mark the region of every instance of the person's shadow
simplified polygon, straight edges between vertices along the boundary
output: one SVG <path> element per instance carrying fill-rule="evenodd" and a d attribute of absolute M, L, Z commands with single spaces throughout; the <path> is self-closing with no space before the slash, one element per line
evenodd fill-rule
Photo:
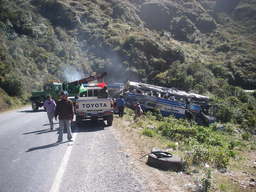
<path fill-rule="evenodd" d="M 23 133 L 23 135 L 33 134 L 37 134 L 37 135 L 51 132 L 56 132 L 58 128 L 56 129 L 50 130 L 52 129 L 47 128 L 49 129 L 43 129 L 35 131 L 27 132 Z"/>
<path fill-rule="evenodd" d="M 32 113 L 41 112 L 45 112 L 45 110 L 43 109 L 39 109 L 41 110 L 35 110 L 37 111 L 31 110 L 26 110 L 20 111 L 18 112 L 25 113 Z"/>
<path fill-rule="evenodd" d="M 104 121 L 86 121 L 79 125 L 81 126 L 77 126 L 75 122 L 72 122 L 71 124 L 71 128 L 73 133 L 77 132 L 93 132 L 100 131 L 104 130 L 105 125 Z M 58 146 L 59 144 L 63 144 L 71 141 L 65 141 L 63 142 L 58 142 L 49 144 L 36 147 L 29 148 L 26 152 L 30 152 L 40 150 L 49 148 Z M 59 130 L 57 129 L 52 130 L 48 129 L 41 129 L 43 130 L 39 130 L 30 132 L 23 133 L 24 135 L 31 134 L 40 134 L 57 131 Z M 65 133 L 68 131 L 65 129 L 64 128 L 63 133 Z"/>
<path fill-rule="evenodd" d="M 48 123 L 44 124 L 42 125 L 44 126 L 50 126 L 50 124 Z M 57 123 L 53 123 L 53 125 L 60 124 L 56 122 Z"/>
<path fill-rule="evenodd" d="M 45 149 L 57 146 L 60 144 L 66 143 L 70 141 L 65 141 L 63 142 L 57 142 L 50 144 L 40 146 L 36 147 L 29 148 L 26 152 L 32 152 L 33 151 Z"/>

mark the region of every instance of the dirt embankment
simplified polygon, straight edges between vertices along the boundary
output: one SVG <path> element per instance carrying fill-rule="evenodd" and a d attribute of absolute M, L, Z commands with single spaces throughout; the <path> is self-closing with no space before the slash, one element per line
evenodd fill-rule
<path fill-rule="evenodd" d="M 202 179 L 206 177 L 204 168 L 195 167 L 191 167 L 188 172 L 179 172 L 179 173 L 168 171 L 163 171 L 150 167 L 146 164 L 147 158 L 147 154 L 151 151 L 153 147 L 164 148 L 165 146 L 160 138 L 151 138 L 141 134 L 142 129 L 132 127 L 131 121 L 126 119 L 115 118 L 114 123 L 114 131 L 117 138 L 121 143 L 123 151 L 128 154 L 135 168 L 144 180 L 144 183 L 150 188 L 152 192 L 182 192 L 199 191 L 202 186 Z M 255 177 L 256 177 L 255 171 L 256 169 L 255 152 L 244 152 L 244 159 L 241 161 L 237 161 L 231 162 L 232 166 L 226 170 L 222 171 L 216 169 L 212 169 L 211 184 L 211 191 L 224 191 L 245 192 L 250 192 L 255 191 L 256 187 Z"/>
<path fill-rule="evenodd" d="M 193 176 L 191 176 L 182 172 L 179 173 L 167 171 L 161 171 L 157 169 L 150 167 L 146 164 L 147 158 L 146 154 L 150 152 L 153 147 L 163 147 L 163 144 L 158 140 L 153 141 L 146 137 L 140 134 L 140 130 L 131 128 L 129 121 L 123 119 L 119 119 L 115 118 L 114 128 L 115 134 L 117 138 L 120 142 L 122 146 L 122 150 L 126 152 L 129 155 L 132 162 L 136 169 L 141 174 L 144 179 L 145 184 L 148 185 L 152 192 L 184 192 L 191 191 L 191 189 L 196 187 L 195 181 L 198 180 Z"/>

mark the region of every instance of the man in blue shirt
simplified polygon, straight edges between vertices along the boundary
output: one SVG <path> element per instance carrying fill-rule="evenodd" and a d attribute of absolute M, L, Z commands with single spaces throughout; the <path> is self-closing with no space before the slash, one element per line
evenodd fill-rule
<path fill-rule="evenodd" d="M 53 130 L 53 126 L 54 126 L 53 122 L 54 114 L 56 106 L 56 104 L 54 100 L 52 99 L 50 95 L 49 96 L 48 94 L 47 99 L 44 103 L 44 105 L 43 105 L 47 113 L 50 125 L 50 129 Z"/>
<path fill-rule="evenodd" d="M 123 117 L 125 104 L 125 100 L 124 100 L 123 96 L 120 96 L 116 101 L 116 103 L 118 110 L 119 117 Z"/>

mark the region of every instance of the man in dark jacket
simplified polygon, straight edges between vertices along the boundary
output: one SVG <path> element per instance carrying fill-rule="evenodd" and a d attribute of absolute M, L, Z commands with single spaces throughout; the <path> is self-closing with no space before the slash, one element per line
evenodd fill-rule
<path fill-rule="evenodd" d="M 63 136 L 63 131 L 65 127 L 67 130 L 67 137 L 70 142 L 72 139 L 71 124 L 72 119 L 73 121 L 74 112 L 73 102 L 68 99 L 68 93 L 65 91 L 61 93 L 61 100 L 58 101 L 56 106 L 55 113 L 55 118 L 56 120 L 58 115 L 59 119 L 59 135 L 57 143 L 58 142 L 62 142 Z"/>

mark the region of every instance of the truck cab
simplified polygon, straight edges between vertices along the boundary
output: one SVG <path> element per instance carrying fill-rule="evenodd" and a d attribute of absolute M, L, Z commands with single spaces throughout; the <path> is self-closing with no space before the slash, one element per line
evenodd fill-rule
<path fill-rule="evenodd" d="M 49 95 L 50 95 L 55 99 L 57 99 L 60 93 L 63 89 L 62 87 L 62 83 L 56 82 L 50 82 L 52 83 L 45 84 L 44 87 L 44 91 Z"/>
<path fill-rule="evenodd" d="M 48 95 L 50 95 L 55 99 L 57 99 L 59 95 L 62 90 L 62 83 L 56 82 L 52 82 L 45 84 L 43 88 L 43 91 L 34 91 L 32 92 L 32 96 L 30 98 L 32 105 L 32 109 L 33 111 L 37 111 L 40 107 L 43 107 L 44 102 L 46 99 Z"/>
<path fill-rule="evenodd" d="M 113 121 L 113 103 L 111 98 L 108 98 L 106 87 L 88 86 L 84 87 L 84 90 L 80 91 L 79 95 L 76 100 L 75 105 L 76 122 L 79 124 L 83 121 L 90 120 L 106 120 L 108 126 L 111 126 Z"/>
<path fill-rule="evenodd" d="M 34 91 L 33 90 L 32 95 L 30 98 L 32 104 L 32 108 L 35 112 L 40 107 L 42 107 L 47 95 L 51 95 L 53 99 L 57 100 L 61 91 L 67 91 L 69 94 L 69 98 L 73 101 L 75 101 L 76 96 L 80 93 L 80 89 L 84 83 L 86 83 L 94 81 L 98 81 L 103 80 L 104 76 L 108 74 L 105 72 L 97 74 L 93 74 L 85 78 L 70 82 L 66 82 L 62 83 L 57 81 L 53 81 L 46 84 L 44 86 L 42 91 Z M 103 83 L 99 84 L 101 85 L 105 85 L 104 81 Z"/>

